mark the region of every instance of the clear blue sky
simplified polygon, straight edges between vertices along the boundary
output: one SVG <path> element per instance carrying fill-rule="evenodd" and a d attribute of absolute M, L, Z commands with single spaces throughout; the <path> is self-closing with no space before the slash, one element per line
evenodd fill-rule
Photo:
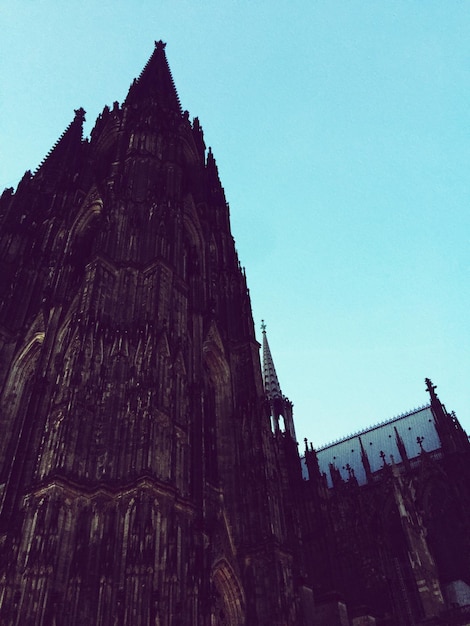
<path fill-rule="evenodd" d="M 294 403 L 297 434 L 318 445 L 428 402 L 423 379 L 429 376 L 438 386 L 438 395 L 470 431 L 470 279 L 469 177 L 470 159 L 470 3 L 456 1 L 380 1 L 172 0 L 94 1 L 11 0 L 1 5 L 0 185 L 15 186 L 26 169 L 35 169 L 81 105 L 87 110 L 87 133 L 104 105 L 123 99 L 133 78 L 138 75 L 152 52 L 154 39 L 163 39 L 182 106 L 201 119 L 207 144 L 212 146 L 231 208 L 232 226 L 242 264 L 246 267 L 258 336 L 261 317 L 266 320 L 268 336 L 283 391 Z"/>

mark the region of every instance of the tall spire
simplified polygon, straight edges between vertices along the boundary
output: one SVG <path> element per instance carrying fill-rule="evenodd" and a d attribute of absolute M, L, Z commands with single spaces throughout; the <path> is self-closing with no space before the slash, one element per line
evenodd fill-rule
<path fill-rule="evenodd" d="M 63 170 L 70 167 L 70 163 L 74 162 L 76 155 L 80 153 L 80 147 L 83 136 L 83 123 L 85 119 L 85 110 L 82 108 L 75 110 L 75 115 L 73 120 L 62 134 L 56 143 L 43 160 L 35 173 L 35 178 L 41 178 L 45 176 L 53 175 Z"/>
<path fill-rule="evenodd" d="M 261 326 L 263 337 L 263 377 L 264 387 L 268 400 L 282 399 L 283 397 L 268 342 L 266 332 L 266 325 L 263 319 Z"/>
<path fill-rule="evenodd" d="M 125 103 L 132 104 L 143 99 L 150 99 L 157 104 L 164 110 L 172 111 L 181 115 L 181 107 L 177 93 L 166 57 L 165 50 L 166 44 L 160 40 L 155 42 L 155 48 L 149 60 L 139 76 L 130 87 Z"/>

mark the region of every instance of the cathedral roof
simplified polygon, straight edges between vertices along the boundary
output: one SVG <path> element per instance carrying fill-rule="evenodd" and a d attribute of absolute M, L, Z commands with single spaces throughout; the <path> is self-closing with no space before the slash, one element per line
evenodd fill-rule
<path fill-rule="evenodd" d="M 435 419 L 430 406 L 428 405 L 386 421 L 327 445 L 317 450 L 317 454 L 320 471 L 326 474 L 329 486 L 332 486 L 330 471 L 330 464 L 337 469 L 344 480 L 348 480 L 352 472 L 360 485 L 366 483 L 366 472 L 363 460 L 363 452 L 367 455 L 372 474 L 381 469 L 385 464 L 399 463 L 403 461 L 403 452 L 410 461 L 420 455 L 422 451 L 432 452 L 442 447 L 436 428 Z"/>
<path fill-rule="evenodd" d="M 151 99 L 156 103 L 164 110 L 169 110 L 181 114 L 181 107 L 170 69 L 166 58 L 165 49 L 166 44 L 161 41 L 155 42 L 154 50 L 149 60 L 142 71 L 140 75 L 131 86 L 126 99 L 126 104 L 132 104 L 143 99 Z"/>
<path fill-rule="evenodd" d="M 274 364 L 266 334 L 266 325 L 262 321 L 263 345 L 263 380 L 265 392 L 269 400 L 273 400 L 277 398 L 283 399 L 283 397 Z"/>

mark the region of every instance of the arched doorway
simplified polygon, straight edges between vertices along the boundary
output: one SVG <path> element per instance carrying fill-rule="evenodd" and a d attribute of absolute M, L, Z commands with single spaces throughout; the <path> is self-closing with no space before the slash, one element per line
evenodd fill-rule
<path fill-rule="evenodd" d="M 212 578 L 212 592 L 213 602 L 211 618 L 211 626 L 241 626 L 245 623 L 244 616 L 244 600 L 242 590 L 238 580 L 228 562 L 225 559 L 218 562 L 213 571 Z"/>

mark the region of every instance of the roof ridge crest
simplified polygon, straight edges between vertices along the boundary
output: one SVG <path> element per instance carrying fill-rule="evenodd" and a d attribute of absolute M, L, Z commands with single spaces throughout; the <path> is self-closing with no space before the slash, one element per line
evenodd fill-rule
<path fill-rule="evenodd" d="M 353 432 L 345 436 L 330 441 L 316 449 L 318 453 L 332 446 L 346 441 L 355 437 L 360 436 L 378 428 L 403 418 L 408 417 L 425 409 L 430 408 L 430 404 L 428 403 L 417 408 L 376 423 L 368 427 Z"/>

